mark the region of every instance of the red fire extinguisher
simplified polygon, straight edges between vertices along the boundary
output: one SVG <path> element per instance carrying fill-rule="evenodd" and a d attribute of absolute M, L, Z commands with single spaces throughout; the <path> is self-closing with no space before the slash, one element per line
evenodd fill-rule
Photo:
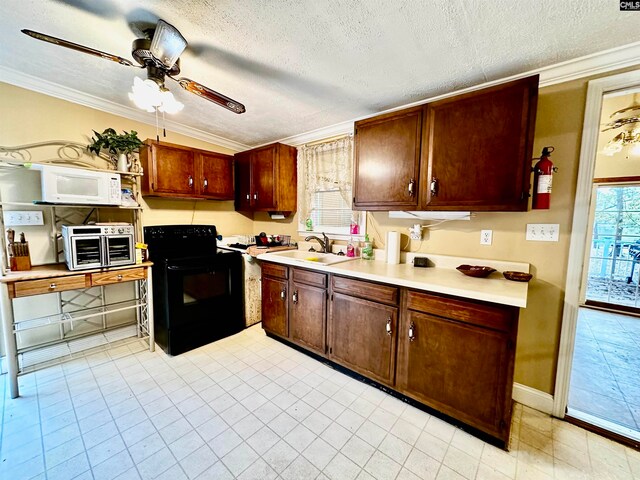
<path fill-rule="evenodd" d="M 549 158 L 555 147 L 544 147 L 540 158 L 535 160 L 539 160 L 533 168 L 534 176 L 532 207 L 534 209 L 549 209 L 550 203 L 550 199 L 552 188 L 552 174 L 558 170 Z"/>

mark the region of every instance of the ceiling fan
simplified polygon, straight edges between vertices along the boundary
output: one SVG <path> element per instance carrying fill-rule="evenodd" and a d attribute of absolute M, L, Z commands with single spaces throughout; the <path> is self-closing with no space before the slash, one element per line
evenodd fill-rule
<path fill-rule="evenodd" d="M 180 78 L 176 77 L 180 72 L 180 62 L 179 57 L 187 46 L 187 42 L 181 34 L 175 27 L 160 19 L 154 29 L 145 30 L 146 38 L 139 38 L 134 40 L 132 46 L 132 56 L 138 65 L 124 58 L 65 40 L 27 29 L 20 30 L 25 34 L 37 39 L 116 62 L 122 65 L 147 69 L 147 79 L 157 86 L 160 93 L 165 93 L 169 92 L 164 83 L 166 77 L 175 81 L 184 89 L 218 105 L 238 114 L 244 113 L 246 110 L 244 105 L 199 83 L 184 77 Z"/>

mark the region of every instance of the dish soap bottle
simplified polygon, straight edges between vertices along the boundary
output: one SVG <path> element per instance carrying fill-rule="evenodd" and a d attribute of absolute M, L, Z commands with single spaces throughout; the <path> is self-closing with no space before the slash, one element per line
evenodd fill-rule
<path fill-rule="evenodd" d="M 349 241 L 346 248 L 346 256 L 349 257 L 355 257 L 355 248 L 353 244 L 352 238 L 350 237 Z"/>
<path fill-rule="evenodd" d="M 374 256 L 373 248 L 373 244 L 370 240 L 368 234 L 365 234 L 365 237 L 364 244 L 361 251 L 361 258 L 365 260 L 373 260 Z"/>

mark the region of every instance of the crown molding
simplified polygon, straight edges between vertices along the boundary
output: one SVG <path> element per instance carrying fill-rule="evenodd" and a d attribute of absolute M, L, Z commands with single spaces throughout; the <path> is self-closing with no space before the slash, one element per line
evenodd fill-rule
<path fill-rule="evenodd" d="M 4 66 L 0 66 L 0 81 L 57 98 L 119 116 L 142 123 L 155 126 L 155 117 L 151 114 L 135 108 L 122 105 L 51 82 Z M 166 118 L 164 122 L 167 130 L 181 134 L 238 152 L 251 148 L 250 146 L 191 127 Z"/>
<path fill-rule="evenodd" d="M 473 91 L 514 80 L 538 74 L 540 75 L 539 87 L 545 87 L 638 65 L 640 64 L 640 41 L 630 44 L 596 53 L 518 74 L 455 91 L 379 112 L 311 131 L 277 140 L 278 142 L 290 145 L 297 146 L 342 134 L 353 133 L 353 126 L 356 121 L 428 103 L 449 97 Z"/>

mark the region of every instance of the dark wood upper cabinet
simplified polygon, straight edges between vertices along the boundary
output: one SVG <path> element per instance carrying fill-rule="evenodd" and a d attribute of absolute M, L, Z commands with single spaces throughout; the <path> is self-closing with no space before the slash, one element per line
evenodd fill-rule
<path fill-rule="evenodd" d="M 141 149 L 140 157 L 144 172 L 143 193 L 148 194 L 167 194 L 171 196 L 190 196 L 195 194 L 195 165 L 194 152 L 188 149 L 147 141 L 147 145 Z"/>
<path fill-rule="evenodd" d="M 199 181 L 197 186 L 199 194 L 208 198 L 226 200 L 230 200 L 234 199 L 233 179 L 234 174 L 233 157 L 226 155 L 211 153 L 198 153 L 196 157 L 198 161 L 196 163 L 200 168 L 198 175 Z"/>
<path fill-rule="evenodd" d="M 354 208 L 366 210 L 398 210 L 417 209 L 419 200 L 419 172 L 422 132 L 423 107 L 418 107 L 355 122 L 355 179 L 353 187 L 354 197 Z"/>
<path fill-rule="evenodd" d="M 276 189 L 276 177 L 277 173 L 276 168 L 278 148 L 267 147 L 254 151 L 251 156 L 252 164 L 252 178 L 253 192 L 252 199 L 255 210 L 276 210 L 276 198 L 277 194 Z"/>
<path fill-rule="evenodd" d="M 140 158 L 144 173 L 142 184 L 142 193 L 146 196 L 152 196 L 182 198 L 196 198 L 226 200 L 234 200 L 233 179 L 233 157 L 231 156 L 148 139 L 140 151 Z"/>
<path fill-rule="evenodd" d="M 236 190 L 235 209 L 241 211 L 247 211 L 251 210 L 251 197 L 252 193 L 251 184 L 251 152 L 243 152 L 235 155 L 235 168 Z"/>
<path fill-rule="evenodd" d="M 539 77 L 534 76 L 519 80 L 356 122 L 355 127 L 354 208 L 366 210 L 459 210 L 484 211 L 525 211 L 528 206 L 528 199 Z"/>
<path fill-rule="evenodd" d="M 276 211 L 290 213 L 295 212 L 297 205 L 297 149 L 293 147 L 277 143 L 236 154 L 236 211 Z"/>
<path fill-rule="evenodd" d="M 458 96 L 452 97 L 426 105 L 422 157 L 422 205 L 424 209 L 488 211 L 527 211 L 534 131 L 537 103 L 538 75 Z"/>

